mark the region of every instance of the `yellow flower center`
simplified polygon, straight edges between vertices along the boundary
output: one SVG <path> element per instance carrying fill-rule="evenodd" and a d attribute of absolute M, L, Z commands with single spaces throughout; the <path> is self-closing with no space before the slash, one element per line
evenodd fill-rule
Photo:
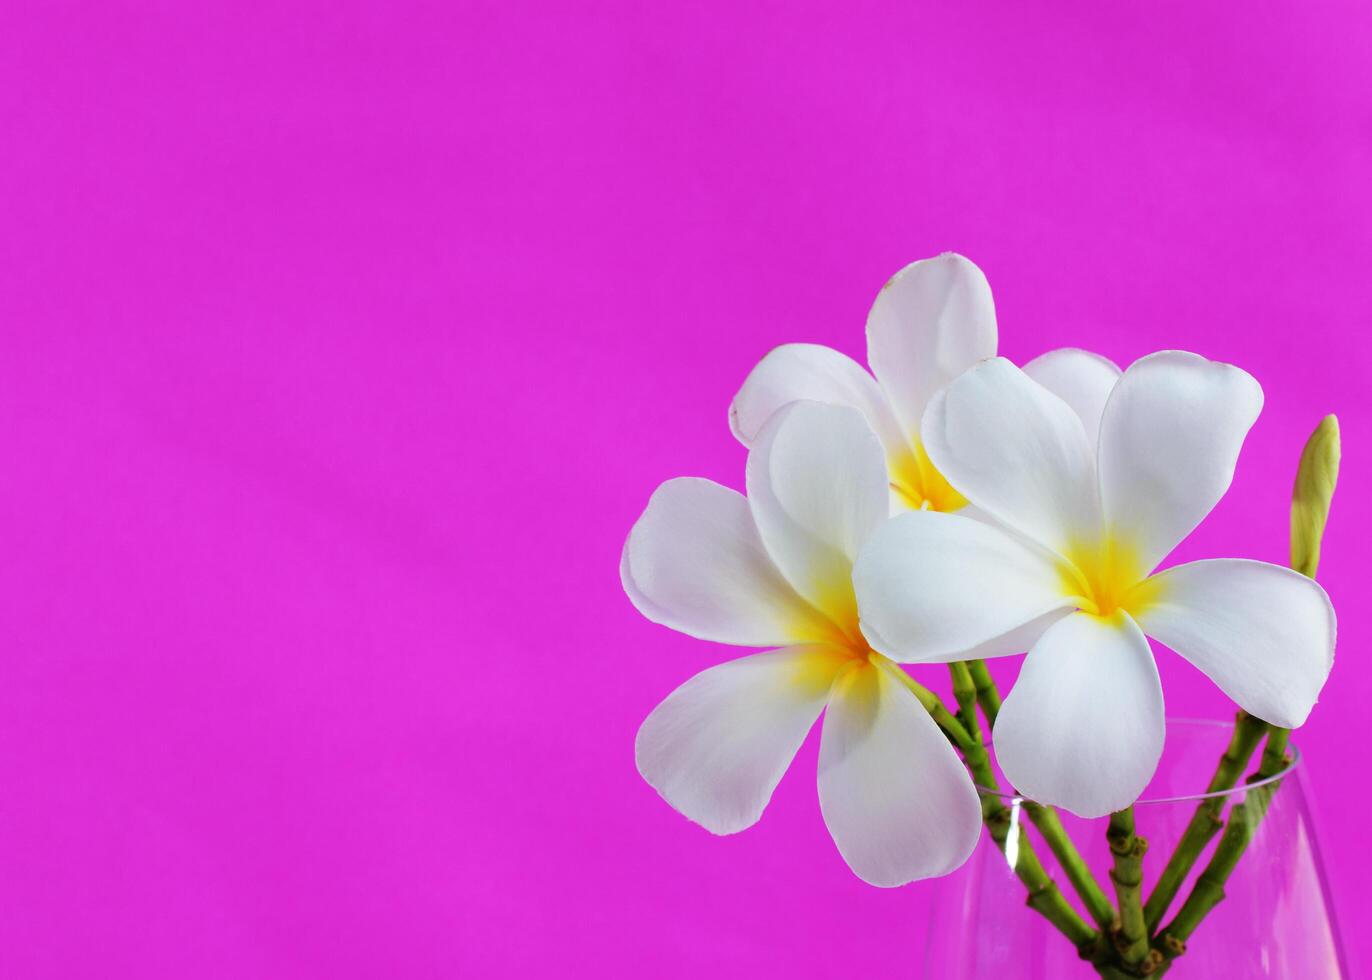
<path fill-rule="evenodd" d="M 860 628 L 858 609 L 851 576 L 851 567 L 836 555 L 831 567 L 813 576 L 807 589 L 803 610 L 793 623 L 791 631 L 795 644 L 817 644 L 827 651 L 821 660 L 829 663 L 831 669 L 866 661 L 874 654 Z"/>
<path fill-rule="evenodd" d="M 935 467 L 921 443 L 915 442 L 899 455 L 888 460 L 890 475 L 890 486 L 911 509 L 926 509 L 944 512 L 951 512 L 963 508 L 968 502 Z"/>
<path fill-rule="evenodd" d="M 853 656 L 865 657 L 869 649 L 865 639 L 859 627 L 858 609 L 849 568 L 834 569 L 834 574 L 823 576 L 812 600 L 813 606 L 826 622 L 828 634 L 827 642 L 851 652 Z"/>
<path fill-rule="evenodd" d="M 1131 542 L 1117 536 L 1106 535 L 1100 541 L 1068 547 L 1066 554 L 1069 562 L 1060 569 L 1065 591 L 1079 599 L 1079 607 L 1083 612 L 1109 619 L 1119 610 L 1136 613 L 1155 597 L 1156 589 L 1146 574 L 1138 549 Z"/>
<path fill-rule="evenodd" d="M 794 688 L 810 694 L 820 694 L 842 678 L 854 684 L 880 656 L 869 647 L 858 625 L 857 608 L 850 577 L 827 579 L 810 607 L 810 616 L 796 624 L 797 639 L 809 645 L 804 653 L 793 660 L 789 682 Z"/>
<path fill-rule="evenodd" d="M 860 655 L 851 649 L 834 646 L 820 645 L 811 648 L 793 661 L 788 682 L 796 689 L 809 694 L 819 694 L 828 690 L 842 671 L 860 667 L 872 662 L 870 658 L 880 656 L 870 652 Z"/>

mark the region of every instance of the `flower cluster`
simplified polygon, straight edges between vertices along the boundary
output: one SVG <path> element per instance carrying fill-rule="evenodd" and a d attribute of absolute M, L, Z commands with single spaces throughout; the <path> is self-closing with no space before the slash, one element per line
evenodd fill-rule
<path fill-rule="evenodd" d="M 977 841 L 982 814 L 973 780 L 934 718 L 939 701 L 899 665 L 954 662 L 1028 652 L 1019 676 L 994 723 L 997 760 L 1020 793 L 1084 816 L 1101 816 L 1131 805 L 1154 774 L 1164 743 L 1163 693 L 1147 635 L 1186 658 L 1250 715 L 1287 729 L 1304 723 L 1332 666 L 1336 618 L 1322 587 L 1298 572 L 1254 560 L 1220 559 L 1156 569 L 1227 492 L 1243 440 L 1263 405 L 1258 382 L 1236 367 L 1173 350 L 1145 357 L 1125 370 L 1080 349 L 1051 351 L 1021 368 L 996 355 L 997 330 L 991 291 L 978 267 L 949 253 L 905 268 L 877 296 L 866 325 L 870 373 L 835 350 L 801 343 L 776 348 L 750 373 L 728 412 L 732 432 L 747 446 L 746 497 L 705 479 L 671 479 L 657 490 L 625 543 L 620 573 L 628 597 L 648 619 L 704 640 L 770 649 L 705 670 L 670 694 L 645 720 L 635 744 L 639 772 L 675 809 L 716 834 L 736 833 L 756 822 L 807 733 L 823 713 L 818 785 L 822 815 L 842 856 L 861 879 L 885 887 L 946 873 L 965 861 Z"/>

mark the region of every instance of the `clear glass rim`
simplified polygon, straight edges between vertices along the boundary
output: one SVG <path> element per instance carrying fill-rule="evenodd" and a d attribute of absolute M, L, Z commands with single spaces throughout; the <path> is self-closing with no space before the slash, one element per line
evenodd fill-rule
<path fill-rule="evenodd" d="M 1270 784 L 1288 776 L 1301 765 L 1303 756 L 1294 744 L 1288 743 L 1287 750 L 1292 758 L 1290 764 L 1280 772 L 1260 780 L 1249 782 L 1240 781 L 1230 789 L 1169 796 L 1144 796 L 1135 801 L 1135 805 L 1161 804 L 1199 801 L 1245 793 L 1255 788 Z M 1231 731 L 1233 727 L 1233 721 L 1180 717 L 1167 717 L 1166 724 L 1169 731 L 1174 727 Z M 978 784 L 976 788 L 980 795 L 998 798 L 1009 803 L 1036 803 L 1030 798 L 1016 793 L 984 787 Z M 986 744 L 990 747 L 993 743 L 989 738 Z"/>

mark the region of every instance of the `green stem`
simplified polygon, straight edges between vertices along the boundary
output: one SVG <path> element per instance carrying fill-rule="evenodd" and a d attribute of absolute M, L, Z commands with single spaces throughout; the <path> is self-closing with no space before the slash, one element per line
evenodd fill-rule
<path fill-rule="evenodd" d="M 1147 849 L 1147 841 L 1136 835 L 1133 810 L 1131 806 L 1110 815 L 1107 837 L 1114 860 L 1110 875 L 1114 884 L 1120 913 L 1119 928 L 1115 936 L 1115 943 L 1121 959 L 1127 967 L 1138 968 L 1149 954 L 1149 934 L 1146 927 L 1141 899 L 1142 859 Z"/>
<path fill-rule="evenodd" d="M 974 729 L 975 737 L 943 704 L 936 694 L 914 681 L 904 669 L 882 657 L 878 663 L 910 690 L 960 750 L 975 782 L 983 790 L 980 794 L 984 822 L 996 847 L 1009 857 L 1008 844 L 1013 813 L 995 794 L 998 784 L 978 727 Z M 1099 957 L 1102 949 L 1101 934 L 1082 919 L 1067 901 L 1042 865 L 1024 828 L 1018 826 L 1014 856 L 1014 872 L 1029 892 L 1026 904 L 1040 914 L 1074 944 L 1083 958 L 1091 959 Z"/>
<path fill-rule="evenodd" d="M 1075 945 L 1080 956 L 1085 959 L 1098 959 L 1103 953 L 1102 934 L 1087 923 L 1067 901 L 1040 861 L 1024 828 L 1020 825 L 1016 828 L 1017 846 L 1014 852 L 1014 872 L 1028 890 L 1027 905 L 1045 918 Z M 998 798 L 983 793 L 983 812 L 990 835 L 997 846 L 1009 858 L 1011 854 L 1008 843 L 1013 814 Z"/>
<path fill-rule="evenodd" d="M 952 683 L 953 695 L 959 707 L 958 718 L 970 734 L 974 733 L 980 738 L 980 727 L 976 712 L 977 699 L 975 687 L 966 662 L 952 662 L 948 664 Z"/>
<path fill-rule="evenodd" d="M 886 670 L 889 675 L 904 685 L 917 699 L 938 725 L 960 750 L 965 751 L 974 744 L 967 730 L 956 716 L 949 712 L 938 695 L 914 680 L 905 670 L 886 658 L 875 654 L 877 665 Z"/>
<path fill-rule="evenodd" d="M 1227 825 L 1214 854 L 1174 919 L 1160 934 L 1160 938 L 1174 949 L 1169 953 L 1173 958 L 1184 951 L 1184 945 L 1206 914 L 1224 898 L 1224 886 L 1252 836 L 1253 822 L 1249 817 L 1246 803 L 1239 803 L 1231 809 Z"/>
<path fill-rule="evenodd" d="M 1038 830 L 1092 918 L 1101 928 L 1108 928 L 1114 920 L 1114 911 L 1110 901 L 1069 837 L 1056 812 L 1050 807 L 1026 801 L 1022 810 Z M 950 662 L 955 697 L 960 707 L 959 715 L 972 737 L 981 743 L 981 733 L 976 714 L 976 703 L 981 703 L 990 723 L 994 724 L 994 715 L 987 708 L 988 703 L 998 710 L 1000 699 L 995 683 L 982 661 Z M 985 778 L 995 779 L 988 765 Z M 980 668 L 981 679 L 977 680 L 976 668 Z"/>
<path fill-rule="evenodd" d="M 1322 540 L 1338 479 L 1341 451 L 1338 421 L 1332 414 L 1321 421 L 1304 445 L 1296 475 L 1290 507 L 1290 566 L 1313 580 L 1318 568 Z M 1172 922 L 1158 933 L 1158 947 L 1169 959 L 1162 967 L 1185 952 L 1185 941 L 1212 907 L 1223 899 L 1225 882 L 1251 839 L 1281 781 L 1275 780 L 1249 791 L 1244 801 L 1232 807 L 1224 835 L 1185 903 Z M 1240 711 L 1228 759 L 1241 735 L 1253 742 L 1243 750 L 1244 759 L 1251 755 L 1257 739 L 1265 732 L 1267 739 L 1257 771 L 1248 782 L 1267 780 L 1285 770 L 1291 762 L 1285 753 L 1290 731 L 1255 720 Z M 1155 930 L 1168 904 L 1199 853 L 1197 848 L 1164 898 L 1154 907 L 1163 883 L 1150 898 L 1149 928 Z M 1219 825 L 1217 797 L 1202 847 Z M 1182 854 L 1185 836 L 1174 858 Z"/>
<path fill-rule="evenodd" d="M 1096 964 L 1096 971 L 1103 980 L 1138 980 L 1141 974 L 1139 971 L 1126 969 L 1107 962 Z M 1152 977 L 1156 977 L 1158 973 L 1146 974 Z"/>
<path fill-rule="evenodd" d="M 1089 867 L 1071 840 L 1054 809 L 1040 804 L 1026 802 L 1023 809 L 1057 859 L 1066 876 L 1091 916 L 1102 929 L 1109 929 L 1114 922 L 1115 912 L 1110 900 L 1096 880 Z"/>
<path fill-rule="evenodd" d="M 1206 916 L 1225 896 L 1224 887 L 1267 812 L 1273 795 L 1282 783 L 1279 779 L 1249 790 L 1244 801 L 1233 806 L 1223 835 L 1212 857 L 1172 922 L 1158 932 L 1158 949 L 1170 960 L 1185 954 L 1186 942 Z M 1259 769 L 1249 778 L 1249 782 L 1257 782 L 1280 774 L 1289 764 L 1285 751 L 1289 730 L 1272 727 Z"/>
<path fill-rule="evenodd" d="M 1144 907 L 1145 924 L 1149 932 L 1155 931 L 1184 881 L 1208 844 L 1223 825 L 1220 815 L 1225 802 L 1225 791 L 1232 789 L 1245 768 L 1267 726 L 1262 721 L 1239 710 L 1230 742 L 1207 787 L 1207 797 L 1202 799 L 1163 870 Z"/>
<path fill-rule="evenodd" d="M 1022 810 L 1039 832 L 1090 915 L 1102 929 L 1109 927 L 1114 920 L 1114 910 L 1108 898 L 1070 838 L 1053 808 L 1026 801 Z M 980 742 L 980 729 L 976 722 L 975 704 L 980 703 L 989 723 L 993 724 L 1001 702 L 995 683 L 981 660 L 952 664 L 954 692 L 963 714 L 972 721 L 968 727 Z M 989 788 L 996 788 L 995 776 L 987 757 L 984 770 L 978 777 L 978 782 Z M 985 754 L 984 743 L 979 750 Z M 1027 843 L 1027 837 L 1023 837 L 1021 843 Z"/>
<path fill-rule="evenodd" d="M 1290 757 L 1285 753 L 1291 730 L 1269 725 L 1266 743 L 1261 758 L 1259 768 L 1256 775 L 1258 779 L 1265 779 L 1284 771 L 1290 763 Z"/>
<path fill-rule="evenodd" d="M 977 699 L 980 704 L 990 726 L 994 727 L 1001 705 L 1001 700 L 996 684 L 983 660 L 972 660 L 966 662 L 970 674 L 974 684 Z"/>

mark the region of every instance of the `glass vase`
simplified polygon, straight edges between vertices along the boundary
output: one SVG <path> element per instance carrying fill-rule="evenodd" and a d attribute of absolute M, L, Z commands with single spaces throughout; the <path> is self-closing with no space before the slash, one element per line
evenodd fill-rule
<path fill-rule="evenodd" d="M 1146 901 L 1182 838 L 1202 807 L 1229 825 L 1235 805 L 1247 803 L 1239 819 L 1248 824 L 1247 840 L 1222 887 L 1222 898 L 1198 920 L 1181 946 L 1163 938 L 1224 840 L 1224 829 L 1218 826 L 1162 915 L 1154 911 L 1148 957 L 1134 966 L 1119 964 L 1118 919 L 1106 923 L 1098 896 L 1094 916 L 1041 831 L 1045 814 L 1020 796 L 982 791 L 1007 824 L 1004 851 L 984 828 L 977 850 L 962 871 L 942 881 L 930 920 L 923 975 L 930 980 L 973 980 L 977 978 L 1042 978 L 1164 976 L 1171 978 L 1311 978 L 1345 980 L 1351 976 L 1343 952 L 1303 786 L 1299 751 L 1290 746 L 1291 765 L 1278 776 L 1261 782 L 1239 779 L 1236 788 L 1221 793 L 1205 793 L 1234 728 L 1233 723 L 1171 719 L 1158 772 L 1133 810 L 1137 837 L 1146 839 L 1140 895 Z M 1105 896 L 1118 908 L 1116 887 L 1110 873 L 1116 861 L 1107 837 L 1109 818 L 1083 819 L 1057 810 L 1061 826 Z M 1099 938 L 1080 951 L 1062 930 L 1026 903 L 1030 890 L 1022 879 L 1026 862 L 1036 859 L 1078 916 Z M 1261 744 L 1244 772 L 1253 773 Z M 1204 884 L 1211 896 L 1216 875 Z"/>

